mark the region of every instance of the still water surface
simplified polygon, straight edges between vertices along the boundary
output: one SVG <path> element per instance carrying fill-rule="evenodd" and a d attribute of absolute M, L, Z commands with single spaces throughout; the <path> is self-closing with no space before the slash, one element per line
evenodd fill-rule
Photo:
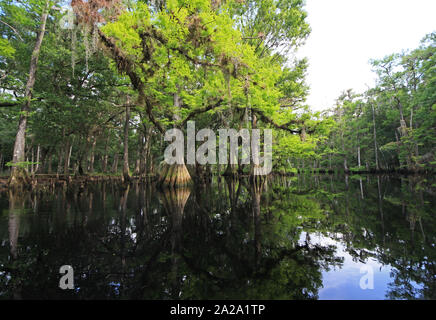
<path fill-rule="evenodd" d="M 113 182 L 89 184 L 86 188 L 50 189 L 18 195 L 4 192 L 0 196 L 0 298 L 123 299 L 436 299 L 436 183 L 432 177 L 355 176 L 351 177 L 322 175 L 274 178 L 257 187 L 244 180 L 216 180 L 212 183 L 184 189 L 160 191 L 149 184 L 133 184 L 127 188 Z M 59 285 L 61 265 L 71 265 L 74 270 L 74 290 L 60 290 Z"/>

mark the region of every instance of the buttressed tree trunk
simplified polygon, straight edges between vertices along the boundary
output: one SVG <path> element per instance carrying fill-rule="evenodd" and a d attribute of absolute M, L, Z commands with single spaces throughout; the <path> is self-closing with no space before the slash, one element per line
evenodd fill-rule
<path fill-rule="evenodd" d="M 40 29 L 37 35 L 36 42 L 32 54 L 30 64 L 29 74 L 25 90 L 25 101 L 21 109 L 21 113 L 13 151 L 13 157 L 12 161 L 14 165 L 11 171 L 11 175 L 9 181 L 10 186 L 17 187 L 31 183 L 23 166 L 20 166 L 19 163 L 24 161 L 25 155 L 25 145 L 27 121 L 32 96 L 32 92 L 34 85 L 41 45 L 44 37 L 49 8 L 49 1 L 46 0 L 41 19 Z"/>
<path fill-rule="evenodd" d="M 174 187 L 181 186 L 185 186 L 189 184 L 191 180 L 191 177 L 187 169 L 185 164 L 183 154 L 180 159 L 178 159 L 177 163 L 171 165 L 164 163 L 160 171 L 160 182 L 163 186 Z M 181 108 L 181 103 L 179 93 L 174 93 L 174 104 L 176 111 L 174 115 L 174 120 L 176 121 L 181 120 L 178 113 L 178 109 Z"/>

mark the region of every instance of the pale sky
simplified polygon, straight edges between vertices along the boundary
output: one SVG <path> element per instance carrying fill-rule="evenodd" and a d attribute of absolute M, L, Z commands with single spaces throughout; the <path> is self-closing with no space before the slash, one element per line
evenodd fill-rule
<path fill-rule="evenodd" d="M 312 32 L 305 45 L 297 53 L 298 57 L 306 56 L 309 60 L 309 67 L 307 81 L 311 88 L 307 103 L 315 110 L 323 110 L 331 107 L 342 91 L 351 88 L 358 92 L 362 92 L 369 86 L 373 86 L 375 77 L 368 60 L 375 58 L 381 58 L 392 53 L 398 53 L 404 50 L 417 48 L 422 38 L 427 34 L 436 30 L 436 0 L 306 0 L 306 8 Z"/>

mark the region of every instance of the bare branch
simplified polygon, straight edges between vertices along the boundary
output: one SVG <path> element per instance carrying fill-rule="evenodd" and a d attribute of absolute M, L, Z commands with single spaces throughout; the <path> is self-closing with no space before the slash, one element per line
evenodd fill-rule
<path fill-rule="evenodd" d="M 0 20 L 0 22 L 11 28 L 14 32 L 19 38 L 22 41 L 24 41 L 22 37 L 20 35 L 16 29 L 9 24 L 2 20 Z"/>
<path fill-rule="evenodd" d="M 10 107 L 17 106 L 21 104 L 21 102 L 15 101 L 13 102 L 0 102 L 0 107 Z"/>
<path fill-rule="evenodd" d="M 216 108 L 220 106 L 223 102 L 224 101 L 221 97 L 217 102 L 211 105 L 206 106 L 202 108 L 199 108 L 193 111 L 181 122 L 181 126 L 184 126 L 186 123 L 187 122 L 195 116 L 199 114 L 203 113 Z"/>
<path fill-rule="evenodd" d="M 257 109 L 252 109 L 252 111 L 259 115 L 260 119 L 265 122 L 270 124 L 276 128 L 279 129 L 287 131 L 294 134 L 299 134 L 301 133 L 301 129 L 295 130 L 297 129 L 290 129 L 289 126 L 292 125 L 303 125 L 304 123 L 303 121 L 299 120 L 292 120 L 288 122 L 285 124 L 280 125 L 275 122 L 270 118 L 262 111 Z"/>

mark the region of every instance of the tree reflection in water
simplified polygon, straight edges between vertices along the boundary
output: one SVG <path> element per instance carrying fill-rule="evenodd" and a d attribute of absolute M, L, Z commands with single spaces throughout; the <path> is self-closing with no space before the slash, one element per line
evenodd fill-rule
<path fill-rule="evenodd" d="M 335 246 L 312 241 L 313 236 L 321 235 L 342 244 L 348 254 L 357 261 L 365 262 L 370 258 L 392 267 L 391 282 L 385 293 L 389 299 L 436 298 L 435 270 L 436 253 L 435 242 L 436 218 L 433 213 L 435 187 L 423 177 L 335 177 L 325 175 L 271 179 L 254 184 L 244 179 L 219 179 L 210 184 L 203 182 L 191 188 L 159 190 L 152 185 L 134 182 L 127 187 L 111 182 L 59 189 L 34 191 L 27 194 L 2 194 L 0 201 L 2 216 L 0 223 L 0 297 L 5 298 L 75 298 L 193 299 L 316 299 L 323 284 L 323 273 L 335 267 L 340 277 L 343 258 L 337 254 Z M 75 290 L 59 290 L 58 285 L 60 276 L 59 267 L 66 264 L 73 266 L 75 274 Z"/>

